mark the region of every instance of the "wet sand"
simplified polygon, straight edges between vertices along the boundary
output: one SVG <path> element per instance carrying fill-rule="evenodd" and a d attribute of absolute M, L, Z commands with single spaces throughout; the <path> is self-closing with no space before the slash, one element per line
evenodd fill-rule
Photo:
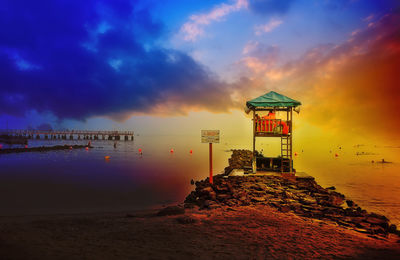
<path fill-rule="evenodd" d="M 295 258 L 300 259 L 320 258 L 327 259 L 349 258 L 356 259 L 397 259 L 400 254 L 399 236 L 391 234 L 386 238 L 374 238 L 342 227 L 332 222 L 323 221 L 302 217 L 289 212 L 283 213 L 267 205 L 256 206 L 224 207 L 209 210 L 187 209 L 183 215 L 157 216 L 155 211 L 123 213 L 106 213 L 102 214 L 4 217 L 0 217 L 0 251 L 1 259 L 190 259 L 262 259 L 266 258 L 279 259 Z"/>

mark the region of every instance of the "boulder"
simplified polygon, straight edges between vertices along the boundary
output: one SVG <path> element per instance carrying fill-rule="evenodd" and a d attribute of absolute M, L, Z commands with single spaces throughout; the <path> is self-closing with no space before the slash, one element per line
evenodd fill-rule
<path fill-rule="evenodd" d="M 392 233 L 396 233 L 397 229 L 396 225 L 395 224 L 391 224 L 388 229 L 388 232 Z"/>
<path fill-rule="evenodd" d="M 351 200 L 346 200 L 346 205 L 347 203 L 348 207 L 354 207 L 355 203 Z"/>

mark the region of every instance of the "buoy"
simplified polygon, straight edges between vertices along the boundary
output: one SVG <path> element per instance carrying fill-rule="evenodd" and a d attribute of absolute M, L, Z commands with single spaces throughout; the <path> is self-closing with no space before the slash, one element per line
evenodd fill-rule
<path fill-rule="evenodd" d="M 89 148 L 87 147 L 85 147 L 85 150 L 89 150 Z"/>
<path fill-rule="evenodd" d="M 192 152 L 194 151 L 190 150 L 190 154 L 194 153 Z"/>
<path fill-rule="evenodd" d="M 71 146 L 68 148 L 71 150 L 74 148 Z"/>
<path fill-rule="evenodd" d="M 294 155 L 297 156 L 297 152 L 295 152 Z"/>
<path fill-rule="evenodd" d="M 28 145 L 25 145 L 25 148 L 28 148 Z"/>
<path fill-rule="evenodd" d="M 340 156 L 336 153 L 335 152 L 335 157 L 336 157 Z"/>
<path fill-rule="evenodd" d="M 105 156 L 105 158 L 104 156 L 105 160 L 109 160 L 110 158 L 110 156 Z"/>
<path fill-rule="evenodd" d="M 171 148 L 170 153 L 173 153 L 174 151 L 174 149 L 172 149 Z"/>
<path fill-rule="evenodd" d="M 142 153 L 142 149 L 140 147 L 138 150 L 139 153 Z"/>
<path fill-rule="evenodd" d="M 2 144 L 0 144 L 0 149 L 2 149 Z"/>

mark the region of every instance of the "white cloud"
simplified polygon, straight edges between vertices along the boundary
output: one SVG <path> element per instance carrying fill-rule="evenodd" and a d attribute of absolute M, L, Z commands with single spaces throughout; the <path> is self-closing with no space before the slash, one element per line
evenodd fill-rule
<path fill-rule="evenodd" d="M 255 27 L 255 33 L 256 35 L 260 35 L 264 33 L 268 33 L 272 31 L 276 28 L 283 23 L 283 21 L 278 19 L 274 19 L 273 17 L 268 23 L 263 25 L 259 25 Z"/>
<path fill-rule="evenodd" d="M 210 24 L 212 22 L 222 20 L 226 16 L 233 12 L 235 12 L 248 7 L 248 3 L 247 0 L 237 0 L 232 4 L 222 4 L 218 6 L 213 8 L 210 12 L 206 13 L 198 14 L 190 16 L 190 21 L 186 22 L 181 28 L 180 31 L 183 35 L 184 41 L 194 41 L 200 36 L 204 34 L 204 30 L 203 27 Z"/>

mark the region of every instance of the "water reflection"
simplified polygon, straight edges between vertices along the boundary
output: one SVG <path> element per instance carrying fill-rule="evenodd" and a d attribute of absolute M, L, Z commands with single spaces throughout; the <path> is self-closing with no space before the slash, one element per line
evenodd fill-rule
<path fill-rule="evenodd" d="M 126 210 L 146 208 L 174 202 L 181 202 L 191 190 L 190 180 L 202 179 L 208 176 L 208 144 L 201 144 L 198 136 L 141 136 L 132 141 L 119 141 L 115 149 L 112 141 L 92 141 L 94 148 L 87 151 L 83 149 L 36 153 L 5 154 L 0 156 L 0 215 L 38 214 L 47 213 L 67 213 Z M 297 155 L 294 159 L 294 165 L 297 171 L 303 171 L 315 177 L 323 187 L 334 186 L 341 192 L 364 208 L 387 215 L 396 224 L 400 224 L 400 204 L 397 199 L 400 195 L 400 186 L 399 165 L 396 161 L 400 154 L 400 149 L 393 147 L 336 147 L 306 147 L 296 148 Z M 241 137 L 227 137 L 219 144 L 214 145 L 214 172 L 219 173 L 227 166 L 231 148 L 241 148 L 250 149 L 251 143 L 248 139 Z M 41 140 L 32 140 L 28 146 L 36 146 L 62 144 L 84 144 L 88 141 L 68 140 L 49 141 Z M 261 146 L 266 154 L 276 155 L 280 152 L 276 145 L 265 143 Z M 383 158 L 388 161 L 395 161 L 391 164 L 381 164 L 375 162 Z M 105 160 L 105 156 L 110 156 L 109 160 Z M 356 155 L 362 151 L 366 154 Z"/>

